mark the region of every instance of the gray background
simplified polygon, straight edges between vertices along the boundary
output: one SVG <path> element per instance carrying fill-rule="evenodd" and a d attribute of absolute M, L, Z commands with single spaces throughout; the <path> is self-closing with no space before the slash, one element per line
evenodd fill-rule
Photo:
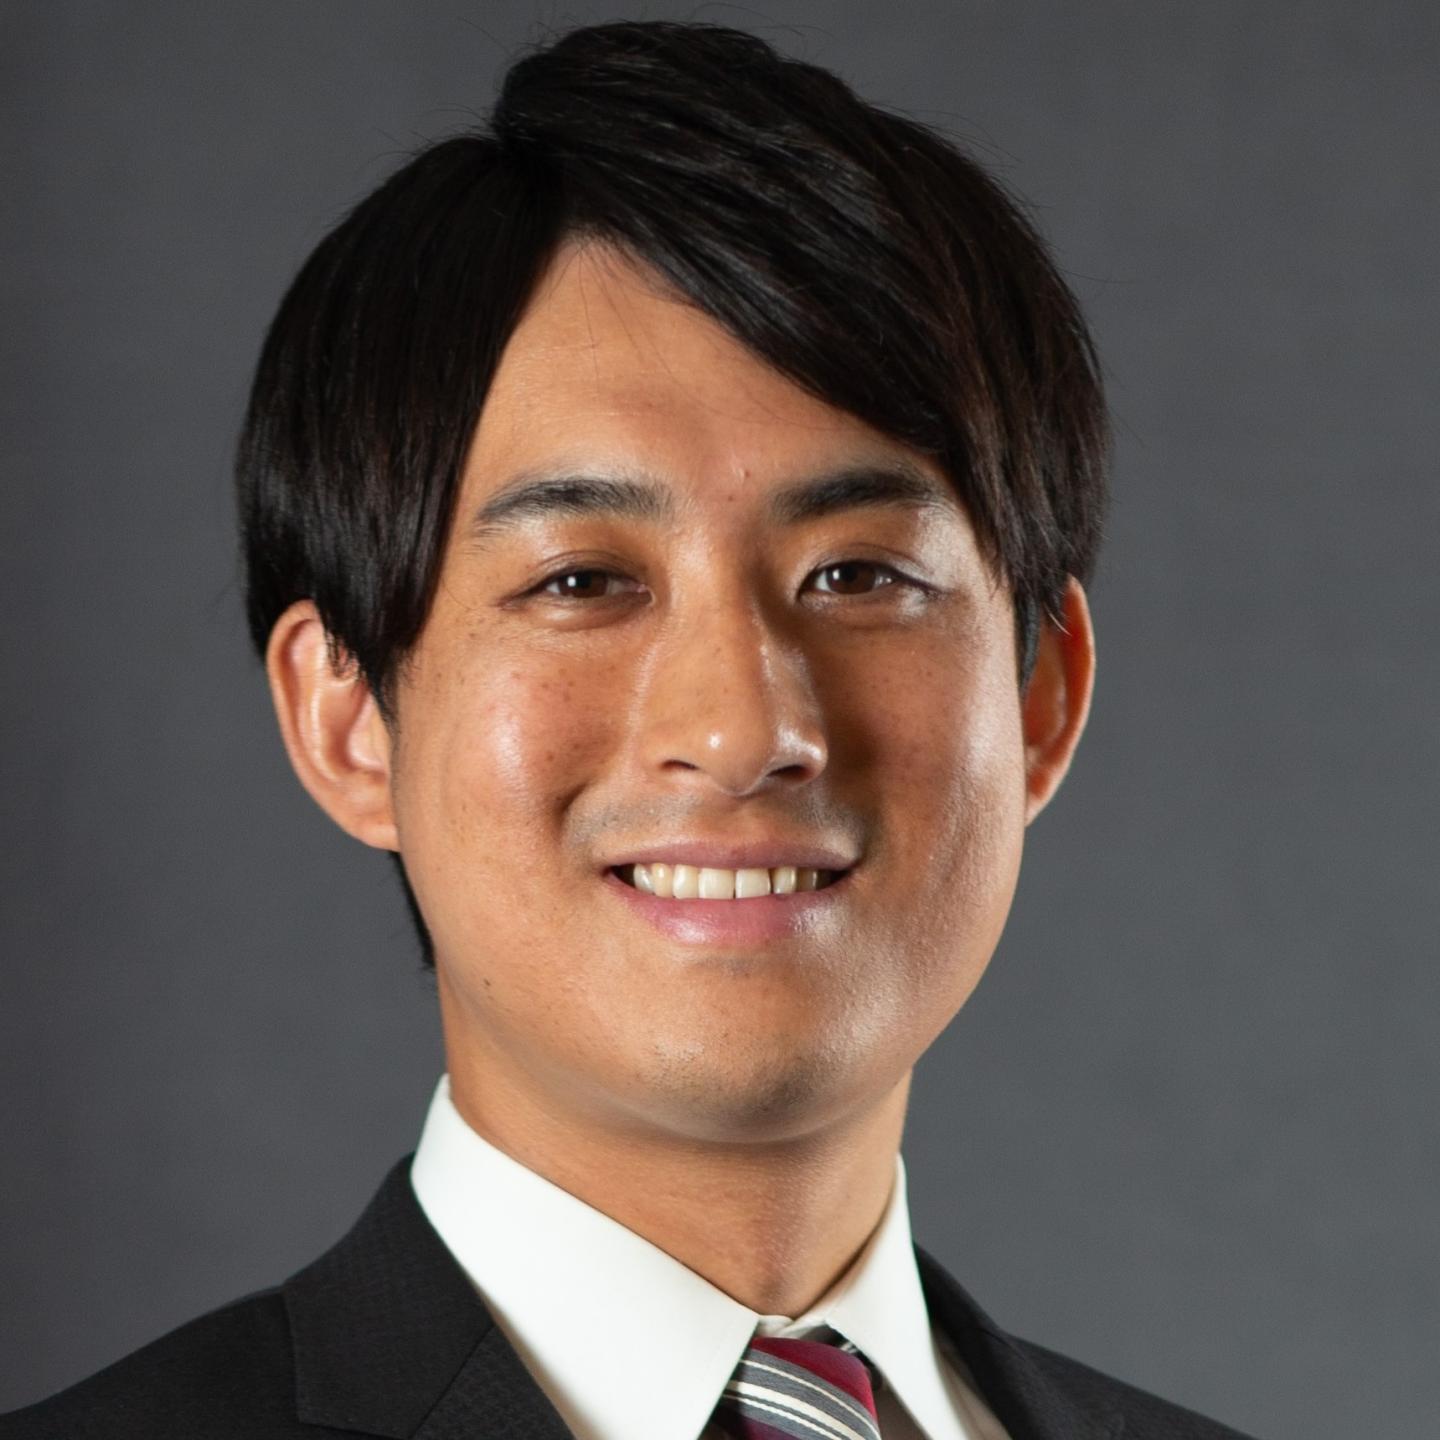
<path fill-rule="evenodd" d="M 0 1409 L 41 1397 L 204 1308 L 284 1276 L 342 1231 L 391 1160 L 412 1145 L 440 1059 L 432 1006 L 386 866 L 331 829 L 290 778 L 240 625 L 228 487 L 230 449 L 262 326 L 307 248 L 406 151 L 486 107 L 507 54 L 547 23 L 642 14 L 740 22 L 969 140 L 1033 205 L 1096 325 L 1118 424 L 1116 502 L 1095 599 L 1102 663 L 1092 726 L 1066 790 L 1033 831 L 1012 925 L 983 988 L 922 1068 L 907 1144 L 917 1232 L 1009 1327 L 1266 1437 L 1327 1440 L 1431 1434 L 1440 1405 L 1440 1163 L 1436 847 L 1437 239 L 1440 6 L 1415 3 L 979 4 L 568 5 L 249 0 L 245 5 L 10 4 L 0 21 L 4 108 L 3 301 L 3 957 L 0 975 Z"/>

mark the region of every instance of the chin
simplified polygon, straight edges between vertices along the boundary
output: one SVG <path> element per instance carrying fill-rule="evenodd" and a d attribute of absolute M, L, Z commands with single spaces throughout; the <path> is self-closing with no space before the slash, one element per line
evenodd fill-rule
<path fill-rule="evenodd" d="M 743 1045 L 706 1043 L 657 1045 L 649 1072 L 641 1081 L 644 1093 L 638 1107 L 653 1123 L 672 1133 L 703 1142 L 774 1143 L 798 1139 L 823 1128 L 862 1103 L 874 1068 L 842 1046 L 815 1040 L 800 1046 L 792 1034 L 785 1042 L 767 1046 L 757 1044 L 753 1035 Z M 878 1101 L 903 1077 L 898 1073 L 889 1084 L 873 1084 Z"/>

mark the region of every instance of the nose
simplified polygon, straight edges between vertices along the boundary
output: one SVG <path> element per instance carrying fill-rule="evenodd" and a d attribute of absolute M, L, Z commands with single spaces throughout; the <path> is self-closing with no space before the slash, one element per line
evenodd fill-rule
<path fill-rule="evenodd" d="M 800 646 L 787 642 L 742 595 L 717 603 L 713 591 L 706 602 L 672 613 L 649 658 L 637 699 L 641 758 L 650 774 L 702 776 L 723 793 L 738 798 L 771 788 L 812 780 L 825 769 L 828 754 L 821 710 L 806 658 Z"/>

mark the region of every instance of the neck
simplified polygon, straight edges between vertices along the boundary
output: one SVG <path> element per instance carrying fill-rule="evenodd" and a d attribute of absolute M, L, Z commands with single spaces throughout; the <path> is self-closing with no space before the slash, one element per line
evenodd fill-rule
<path fill-rule="evenodd" d="M 787 1139 L 698 1140 L 632 1122 L 606 1125 L 592 1114 L 576 1121 L 555 1113 L 492 1072 L 481 1073 L 450 1058 L 451 1097 L 459 1113 L 474 1131 L 527 1167 L 651 1242 L 742 1304 L 759 1313 L 797 1317 L 822 1296 L 850 1265 L 881 1220 L 892 1189 L 910 1077 L 872 1104 Z"/>

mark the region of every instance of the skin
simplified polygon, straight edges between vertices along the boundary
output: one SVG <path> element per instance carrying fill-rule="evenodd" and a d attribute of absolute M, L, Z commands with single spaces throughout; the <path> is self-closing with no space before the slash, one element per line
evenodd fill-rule
<path fill-rule="evenodd" d="M 798 389 L 624 256 L 593 244 L 559 252 L 505 351 L 473 439 L 432 613 L 399 676 L 389 724 L 352 665 L 332 665 L 314 606 L 297 602 L 274 627 L 267 664 L 284 739 L 301 782 L 343 829 L 371 846 L 400 850 L 435 943 L 440 1006 L 453 1099 L 467 1123 L 504 1151 L 643 1235 L 758 1312 L 798 1315 L 842 1273 L 878 1222 L 889 1194 L 913 1065 L 969 997 L 993 953 L 1012 901 L 1026 828 L 1060 784 L 1083 727 L 1093 681 L 1094 645 L 1083 591 L 1071 581 L 1061 624 L 1044 628 L 1032 681 L 1019 692 L 1011 595 L 984 560 L 965 512 L 928 459 Z M 661 934 L 616 899 L 606 861 L 659 838 L 757 840 L 777 834 L 831 844 L 859 860 L 839 900 L 798 933 L 765 943 L 695 945 Z M 480 507 L 518 477 L 561 471 L 645 477 L 672 499 L 673 519 L 544 515 L 481 537 L 471 522 Z M 854 465 L 907 465 L 952 498 L 939 506 L 863 506 L 781 527 L 768 520 L 769 497 L 789 483 Z"/>

